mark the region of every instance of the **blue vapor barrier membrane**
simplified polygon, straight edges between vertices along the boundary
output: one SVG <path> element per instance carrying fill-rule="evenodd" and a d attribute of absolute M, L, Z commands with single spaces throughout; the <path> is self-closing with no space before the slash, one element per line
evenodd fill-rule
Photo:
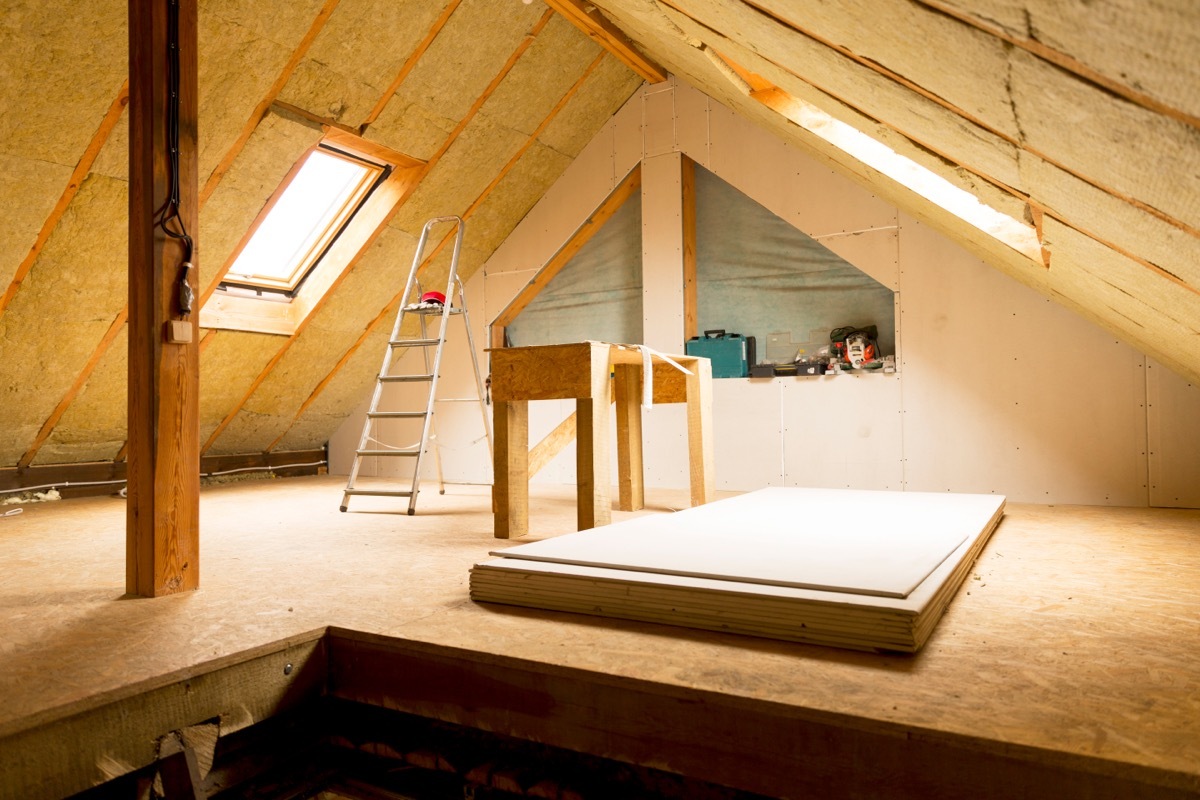
<path fill-rule="evenodd" d="M 757 338 L 759 361 L 766 360 L 768 335 L 777 332 L 790 332 L 794 343 L 809 342 L 819 335 L 827 345 L 830 330 L 845 326 L 877 326 L 879 354 L 895 354 L 895 311 L 893 290 L 883 285 L 705 169 L 696 166 L 698 323 L 700 330 L 720 329 Z"/>
<path fill-rule="evenodd" d="M 507 328 L 506 332 L 513 347 L 565 343 L 589 340 L 635 344 L 642 343 L 642 277 L 641 196 L 634 192 Z"/>

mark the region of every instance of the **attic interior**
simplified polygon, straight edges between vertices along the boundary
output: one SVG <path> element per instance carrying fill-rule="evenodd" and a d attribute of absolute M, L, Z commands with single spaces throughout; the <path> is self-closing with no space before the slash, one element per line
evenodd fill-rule
<path fill-rule="evenodd" d="M 448 773 L 479 796 L 599 796 L 632 769 L 631 796 L 1200 797 L 1200 280 L 1200 66 L 1200 13 L 1190 3 L 1123 0 L 882 0 L 798 5 L 777 0 L 347 0 L 16 3 L 3 13 L 0 259 L 0 501 L 0 594 L 0 797 L 406 796 L 329 764 Z M 824 327 L 877 325 L 896 370 L 712 380 L 713 493 L 721 497 L 771 486 L 1005 495 L 1006 514 L 925 647 L 915 655 L 863 652 L 633 621 L 471 602 L 467 572 L 493 549 L 492 460 L 469 402 L 439 411 L 443 495 L 426 475 L 415 516 L 392 498 L 354 498 L 346 514 L 337 510 L 424 223 L 449 214 L 464 220 L 457 263 L 484 373 L 489 347 L 618 337 L 670 355 L 710 327 L 756 335 L 761 360 L 772 342 L 803 348 Z M 308 256 L 265 277 L 240 260 L 314 153 L 346 166 L 337 232 L 294 246 Z M 577 447 L 557 432 L 576 404 L 556 398 L 529 405 L 529 444 L 555 439 L 532 470 L 529 513 L 532 540 L 576 530 Z M 194 238 L 191 312 L 180 311 L 180 250 L 152 232 L 162 208 L 167 147 L 140 127 L 166 124 L 141 97 L 166 97 L 168 9 L 181 16 L 180 219 Z M 687 415 L 679 404 L 642 411 L 646 510 L 611 510 L 613 521 L 690 506 Z M 875 309 L 836 321 L 796 316 L 832 303 L 804 299 L 799 243 L 874 291 Z M 579 760 L 502 784 L 488 751 L 459 746 L 483 735 L 574 753 Z M 445 285 L 455 247 L 440 227 L 417 262 L 426 288 Z M 461 336 L 447 340 L 443 387 L 471 393 L 471 353 Z M 359 473 L 370 486 L 411 479 L 398 459 L 366 457 Z M 411 742 L 407 718 L 462 727 Z M 307 758 L 307 783 L 267 785 Z M 65 502 L 28 502 L 51 487 Z M 186 755 L 181 789 L 167 778 Z"/>

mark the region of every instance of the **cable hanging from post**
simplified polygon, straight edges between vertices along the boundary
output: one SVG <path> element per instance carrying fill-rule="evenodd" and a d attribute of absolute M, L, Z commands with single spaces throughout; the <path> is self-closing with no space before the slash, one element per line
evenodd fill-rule
<path fill-rule="evenodd" d="M 168 75 L 167 122 L 166 131 L 168 155 L 168 195 L 158 212 L 156 225 L 167 236 L 181 241 L 184 248 L 184 256 L 181 268 L 178 297 L 181 315 L 191 314 L 194 299 L 194 292 L 190 284 L 189 275 L 192 269 L 193 241 L 179 212 L 180 200 L 180 161 L 179 138 L 180 88 L 179 6 L 178 0 L 168 0 L 167 34 L 168 54 Z"/>

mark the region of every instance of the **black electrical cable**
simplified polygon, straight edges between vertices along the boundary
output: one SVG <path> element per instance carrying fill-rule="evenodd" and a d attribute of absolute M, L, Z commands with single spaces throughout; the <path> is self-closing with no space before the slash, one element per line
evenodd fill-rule
<path fill-rule="evenodd" d="M 192 268 L 193 241 L 179 212 L 181 196 L 180 179 L 179 123 L 180 103 L 180 81 L 179 11 L 178 0 L 169 0 L 167 25 L 168 53 L 168 91 L 166 135 L 167 139 L 169 183 L 168 195 L 157 215 L 158 219 L 156 225 L 169 237 L 180 240 L 184 247 L 184 255 L 179 283 L 179 297 L 180 313 L 185 314 L 191 313 L 194 296 L 189 280 L 189 273 Z M 172 227 L 173 222 L 177 230 Z"/>

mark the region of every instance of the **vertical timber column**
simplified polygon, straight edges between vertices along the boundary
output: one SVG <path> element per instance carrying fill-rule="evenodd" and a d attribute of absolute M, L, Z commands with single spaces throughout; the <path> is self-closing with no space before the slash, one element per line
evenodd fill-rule
<path fill-rule="evenodd" d="M 635 511 L 644 508 L 644 471 L 642 453 L 642 425 L 643 367 L 638 364 L 618 364 L 614 367 L 615 381 L 618 461 L 618 508 L 623 511 Z"/>
<path fill-rule="evenodd" d="M 518 538 L 528 532 L 529 471 L 528 422 L 528 401 L 503 398 L 493 396 L 493 446 L 494 474 L 493 492 L 494 538 Z"/>
<path fill-rule="evenodd" d="M 582 530 L 611 524 L 610 421 L 611 388 L 609 358 L 610 345 L 592 342 L 590 349 L 589 396 L 576 398 L 577 422 L 576 458 L 578 492 L 577 529 Z"/>
<path fill-rule="evenodd" d="M 130 76 L 128 406 L 127 592 L 150 597 L 195 589 L 198 585 L 199 526 L 198 309 L 184 315 L 179 302 L 186 246 L 157 227 L 159 215 L 174 193 L 178 201 L 174 230 L 197 234 L 197 0 L 129 0 L 129 68 Z M 169 19 L 174 9 L 178 20 L 178 149 L 177 170 L 173 170 L 169 141 L 172 75 Z M 186 277 L 195 292 L 197 270 L 190 269 Z"/>
<path fill-rule="evenodd" d="M 712 417 L 712 393 L 711 362 L 706 358 L 702 358 L 689 365 L 692 373 L 686 377 L 686 394 L 690 490 L 692 506 L 702 505 L 715 500 L 715 474 L 714 441 Z"/>
<path fill-rule="evenodd" d="M 683 276 L 684 298 L 684 341 L 699 335 L 698 312 L 698 286 L 697 282 L 695 164 L 688 156 L 681 156 L 681 197 Z"/>
<path fill-rule="evenodd" d="M 684 223 L 682 172 L 682 154 L 676 151 L 645 159 L 642 164 L 643 343 L 656 350 L 666 353 L 683 353 L 685 324 L 683 227 Z"/>

